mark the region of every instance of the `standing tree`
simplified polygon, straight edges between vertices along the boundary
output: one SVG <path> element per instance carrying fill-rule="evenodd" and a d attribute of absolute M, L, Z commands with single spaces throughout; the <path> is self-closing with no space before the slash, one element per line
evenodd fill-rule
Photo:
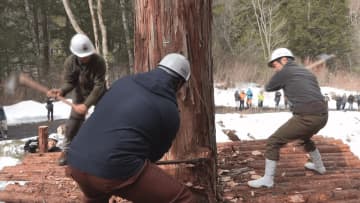
<path fill-rule="evenodd" d="M 191 182 L 195 191 L 200 202 L 215 202 L 216 186 L 216 145 L 214 121 L 213 74 L 211 43 L 211 30 L 212 16 L 211 12 L 212 4 L 212 0 L 200 0 L 196 1 L 190 0 L 151 1 L 135 0 L 135 33 L 134 38 L 135 42 L 135 72 L 147 71 L 155 67 L 161 58 L 169 52 L 176 52 L 181 53 L 188 57 L 191 64 L 192 72 L 192 76 L 188 86 L 184 88 L 178 96 L 179 106 L 181 113 L 181 124 L 179 134 L 170 151 L 164 158 L 174 160 L 193 160 L 194 166 L 193 168 L 179 166 L 175 168 L 175 177 L 185 182 Z"/>
<path fill-rule="evenodd" d="M 122 20 L 124 32 L 126 43 L 126 47 L 128 56 L 129 66 L 128 72 L 131 73 L 133 72 L 134 59 L 133 58 L 133 51 L 131 48 L 131 40 L 130 33 L 128 27 L 128 20 L 126 16 L 125 0 L 120 0 L 120 4 L 122 16 Z"/>
<path fill-rule="evenodd" d="M 98 30 L 97 28 L 98 28 L 96 19 L 94 9 L 93 0 L 88 0 L 89 8 L 91 16 L 93 30 L 94 36 L 94 42 L 96 50 L 97 51 L 99 52 L 100 51 L 99 48 Z"/>
<path fill-rule="evenodd" d="M 257 24 L 258 32 L 264 55 L 264 59 L 267 60 L 271 54 L 272 50 L 278 46 L 278 44 L 286 40 L 282 39 L 275 39 L 278 35 L 277 32 L 286 24 L 286 20 L 284 18 L 280 19 L 275 15 L 279 10 L 279 3 L 275 1 L 266 2 L 266 0 L 252 0 L 251 2 L 256 20 Z"/>

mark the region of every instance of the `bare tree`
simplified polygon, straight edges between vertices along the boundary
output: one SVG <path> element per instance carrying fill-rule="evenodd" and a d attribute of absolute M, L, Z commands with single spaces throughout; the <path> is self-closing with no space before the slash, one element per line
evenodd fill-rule
<path fill-rule="evenodd" d="M 93 0 L 88 0 L 89 8 L 91 16 L 93 29 L 94 34 L 94 38 L 95 42 L 94 40 L 95 47 L 97 51 L 97 52 L 101 53 L 99 47 L 98 31 L 97 26 L 97 22 L 96 17 L 94 11 Z"/>
<path fill-rule="evenodd" d="M 47 75 L 49 73 L 50 65 L 50 43 L 48 27 L 48 1 L 43 1 L 40 7 L 41 14 L 42 40 L 42 68 L 43 72 L 42 73 L 43 75 Z"/>
<path fill-rule="evenodd" d="M 126 42 L 126 46 L 128 55 L 129 67 L 129 73 L 133 73 L 134 72 L 133 69 L 134 62 L 133 55 L 133 51 L 131 48 L 131 40 L 129 31 L 128 26 L 128 21 L 126 16 L 125 1 L 123 0 L 119 0 L 122 14 L 122 20 L 124 32 Z"/>
<path fill-rule="evenodd" d="M 75 18 L 75 17 L 72 12 L 71 8 L 70 8 L 68 0 L 62 0 L 65 10 L 70 21 L 70 22 L 77 33 L 84 33 L 78 24 Z"/>
<path fill-rule="evenodd" d="M 147 71 L 155 67 L 161 58 L 169 52 L 176 52 L 181 53 L 188 57 L 190 61 L 192 69 L 192 76 L 188 86 L 183 88 L 178 96 L 179 106 L 181 114 L 181 124 L 179 133 L 170 151 L 165 157 L 165 159 L 179 160 L 186 159 L 194 160 L 194 167 L 176 167 L 174 173 L 179 180 L 192 182 L 192 186 L 200 186 L 192 188 L 197 191 L 198 202 L 215 202 L 216 186 L 216 146 L 214 120 L 213 75 L 213 70 L 211 44 L 211 25 L 212 17 L 211 12 L 212 4 L 212 0 L 187 0 L 151 1 L 135 0 L 135 72 Z"/>
<path fill-rule="evenodd" d="M 106 72 L 109 73 L 109 55 L 107 41 L 107 34 L 106 27 L 103 20 L 102 13 L 102 5 L 101 1 L 103 0 L 97 0 L 97 14 L 99 22 L 101 34 L 102 34 L 102 53 L 104 57 L 106 66 Z M 109 87 L 109 74 L 106 74 L 105 78 L 107 87 Z"/>
<path fill-rule="evenodd" d="M 37 56 L 39 55 L 39 49 L 37 45 L 38 44 L 36 40 L 35 26 L 34 23 L 35 23 L 33 19 L 34 19 L 30 11 L 30 7 L 29 2 L 28 0 L 24 0 L 25 11 L 26 19 L 28 22 L 28 28 L 31 34 L 31 36 L 32 46 L 34 51 L 34 55 Z"/>
<path fill-rule="evenodd" d="M 272 49 L 280 43 L 284 43 L 284 39 L 276 35 L 276 32 L 281 29 L 281 27 L 285 25 L 286 21 L 284 19 L 274 22 L 275 13 L 276 13 L 278 9 L 280 4 L 276 4 L 276 2 L 269 1 L 263 0 L 251 0 L 251 1 L 256 19 L 259 34 L 261 43 L 263 50 L 264 57 L 266 60 L 270 56 Z M 272 26 L 277 25 L 276 28 Z"/>

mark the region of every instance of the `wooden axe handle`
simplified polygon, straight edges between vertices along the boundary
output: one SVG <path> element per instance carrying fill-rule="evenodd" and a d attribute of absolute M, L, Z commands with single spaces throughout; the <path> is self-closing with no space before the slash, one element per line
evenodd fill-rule
<path fill-rule="evenodd" d="M 46 94 L 49 90 L 48 88 L 33 80 L 29 77 L 23 73 L 20 73 L 19 78 L 19 83 L 26 86 L 43 93 Z M 74 106 L 74 104 L 70 102 L 65 98 L 61 96 L 59 96 L 55 98 L 61 101 L 66 104 L 67 104 L 73 108 Z"/>
<path fill-rule="evenodd" d="M 311 69 L 325 62 L 330 59 L 335 57 L 335 55 L 331 54 L 333 55 L 330 55 L 323 59 L 321 59 L 317 61 L 316 61 L 313 63 L 305 67 L 308 69 Z"/>

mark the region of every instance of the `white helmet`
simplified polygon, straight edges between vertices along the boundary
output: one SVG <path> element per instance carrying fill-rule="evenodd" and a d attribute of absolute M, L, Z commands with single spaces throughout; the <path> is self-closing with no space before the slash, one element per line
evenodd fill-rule
<path fill-rule="evenodd" d="M 279 49 L 275 49 L 272 53 L 271 57 L 268 62 L 268 66 L 271 67 L 272 62 L 282 57 L 289 57 L 293 59 L 294 59 L 294 56 L 290 50 L 286 48 L 277 48 Z"/>
<path fill-rule="evenodd" d="M 48 138 L 49 139 L 56 140 L 54 141 L 58 142 L 58 134 L 57 133 L 53 133 L 49 135 Z"/>
<path fill-rule="evenodd" d="M 170 53 L 163 58 L 158 65 L 159 65 L 159 69 L 160 68 L 168 72 L 170 72 L 168 70 L 172 71 L 176 73 L 182 77 L 185 81 L 188 81 L 190 77 L 191 74 L 190 65 L 189 61 L 183 55 L 175 53 Z"/>
<path fill-rule="evenodd" d="M 95 53 L 95 49 L 92 43 L 88 37 L 86 35 L 78 33 L 79 34 L 76 34 L 72 37 L 70 45 L 70 49 L 73 54 L 79 57 L 86 57 Z"/>

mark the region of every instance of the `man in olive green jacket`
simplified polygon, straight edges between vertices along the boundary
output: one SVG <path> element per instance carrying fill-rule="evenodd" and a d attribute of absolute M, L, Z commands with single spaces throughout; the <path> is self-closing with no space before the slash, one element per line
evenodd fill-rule
<path fill-rule="evenodd" d="M 64 77 L 65 84 L 59 89 L 53 89 L 48 92 L 48 96 L 52 97 L 63 96 L 74 90 L 73 101 L 74 104 L 71 111 L 70 117 L 66 123 L 65 138 L 66 138 L 63 155 L 59 158 L 59 165 L 66 165 L 66 153 L 70 143 L 77 133 L 84 120 L 88 110 L 91 106 L 96 104 L 100 99 L 106 90 L 105 74 L 106 70 L 105 62 L 102 56 L 97 54 L 92 43 L 86 35 L 82 34 L 75 34 L 71 40 L 70 49 L 73 54 L 67 58 L 64 64 L 64 68 L 65 72 Z"/>

